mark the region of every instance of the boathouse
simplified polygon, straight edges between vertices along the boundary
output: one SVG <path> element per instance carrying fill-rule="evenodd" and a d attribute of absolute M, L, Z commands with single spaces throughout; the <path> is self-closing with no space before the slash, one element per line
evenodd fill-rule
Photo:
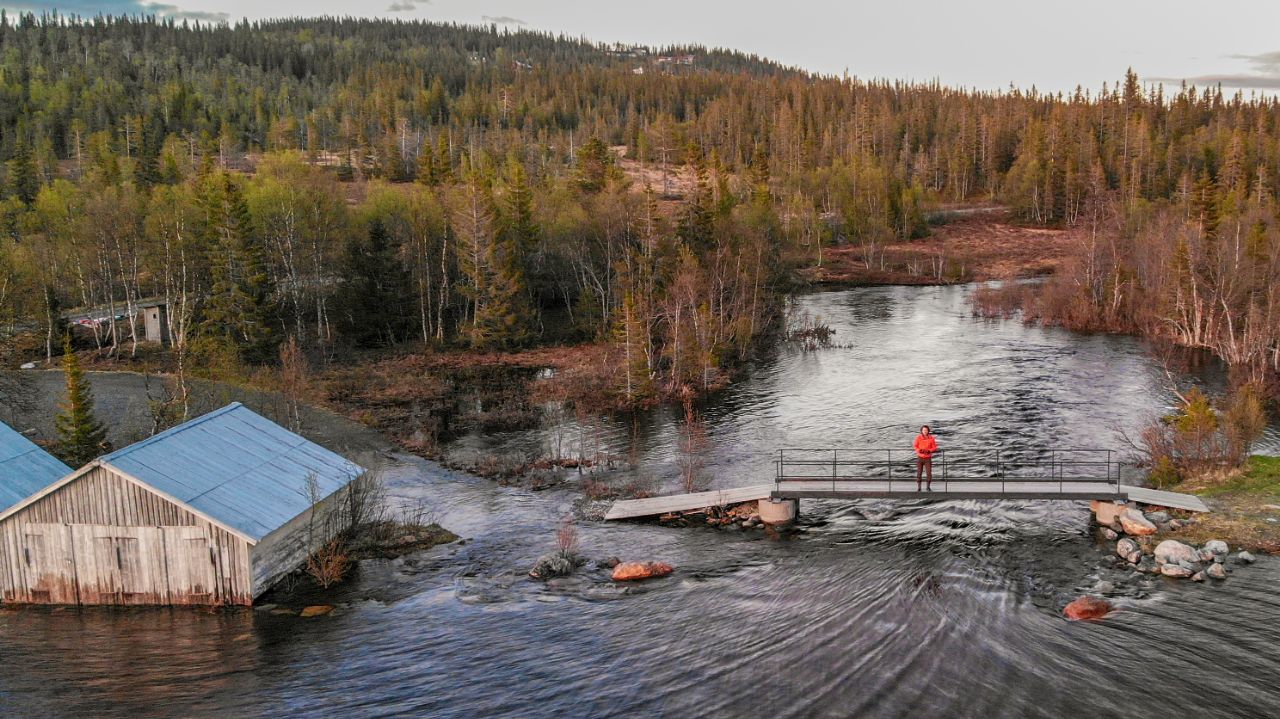
<path fill-rule="evenodd" d="M 0 421 L 0 511 L 4 511 L 63 477 L 72 470 L 27 438 L 4 423 Z"/>
<path fill-rule="evenodd" d="M 44 487 L 0 513 L 0 594 L 6 602 L 68 604 L 247 604 L 305 561 L 308 553 L 341 529 L 333 518 L 344 502 L 351 482 L 365 472 L 360 466 L 270 421 L 238 403 L 232 404 L 107 455 Z"/>

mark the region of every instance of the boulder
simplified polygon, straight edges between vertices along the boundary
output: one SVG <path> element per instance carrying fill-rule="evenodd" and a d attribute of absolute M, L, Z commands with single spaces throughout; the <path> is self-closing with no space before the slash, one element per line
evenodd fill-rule
<path fill-rule="evenodd" d="M 1256 561 L 1255 557 L 1247 551 L 1242 550 L 1235 555 L 1235 561 L 1240 564 L 1251 564 Z"/>
<path fill-rule="evenodd" d="M 1212 562 L 1216 556 L 1213 553 L 1206 549 L 1203 548 L 1198 550 L 1199 561 L 1204 562 Z"/>
<path fill-rule="evenodd" d="M 1229 547 L 1227 543 L 1217 539 L 1206 542 L 1203 548 L 1211 553 L 1215 555 L 1225 555 L 1229 553 Z"/>
<path fill-rule="evenodd" d="M 1208 567 L 1205 573 L 1210 578 L 1218 580 L 1226 579 L 1226 571 L 1222 564 L 1214 563 Z"/>
<path fill-rule="evenodd" d="M 1183 565 L 1175 564 L 1165 564 L 1160 567 L 1160 573 L 1165 576 L 1177 578 L 1187 578 L 1192 576 L 1194 572 Z"/>
<path fill-rule="evenodd" d="M 1197 582 L 1201 582 L 1205 581 L 1205 573 L 1202 571 L 1195 573 L 1190 577 L 1192 581 Z"/>
<path fill-rule="evenodd" d="M 613 568 L 612 579 L 616 581 L 624 581 L 637 580 L 665 576 L 672 573 L 675 569 L 672 565 L 662 562 L 622 562 Z"/>
<path fill-rule="evenodd" d="M 1114 541 L 1118 539 L 1119 535 L 1115 531 L 1108 527 L 1103 527 L 1101 530 L 1101 534 L 1104 540 L 1110 541 Z"/>
<path fill-rule="evenodd" d="M 1141 549 L 1139 544 L 1134 540 L 1126 537 L 1117 541 L 1116 551 L 1118 555 L 1127 559 L 1136 552 L 1141 557 Z"/>
<path fill-rule="evenodd" d="M 1123 558 L 1130 564 L 1137 564 L 1142 561 L 1143 555 L 1141 551 L 1137 551 L 1135 550 Z"/>
<path fill-rule="evenodd" d="M 299 614 L 300 617 L 307 618 L 326 615 L 332 612 L 334 608 L 332 605 L 312 605 L 304 608 Z"/>
<path fill-rule="evenodd" d="M 1091 503 L 1091 508 L 1098 524 L 1104 526 L 1112 526 L 1129 507 L 1124 505 L 1102 500 L 1093 500 Z"/>
<path fill-rule="evenodd" d="M 1145 518 L 1149 521 L 1155 524 L 1160 524 L 1170 522 L 1170 515 L 1165 511 L 1152 511 L 1144 514 Z"/>
<path fill-rule="evenodd" d="M 1103 598 L 1092 596 L 1082 596 L 1067 604 L 1063 611 L 1065 617 L 1069 620 L 1075 621 L 1101 619 L 1112 611 L 1112 605 Z"/>
<path fill-rule="evenodd" d="M 1195 548 L 1176 540 L 1168 539 L 1159 543 L 1154 550 L 1154 556 L 1157 563 L 1166 564 L 1192 563 L 1200 561 L 1200 553 Z"/>
<path fill-rule="evenodd" d="M 1156 525 L 1149 521 L 1140 511 L 1130 508 L 1120 515 L 1119 520 L 1122 527 L 1125 533 L 1134 536 L 1148 536 L 1156 533 L 1157 529 Z"/>

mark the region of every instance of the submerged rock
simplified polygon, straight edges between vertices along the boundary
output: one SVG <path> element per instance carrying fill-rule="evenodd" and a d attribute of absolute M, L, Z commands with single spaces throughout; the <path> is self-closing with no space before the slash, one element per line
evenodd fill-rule
<path fill-rule="evenodd" d="M 1130 508 L 1120 515 L 1119 521 L 1125 533 L 1134 536 L 1148 536 L 1157 533 L 1157 527 L 1144 516 L 1140 511 Z"/>
<path fill-rule="evenodd" d="M 558 551 L 539 557 L 534 566 L 529 572 L 529 576 L 535 579 L 547 579 L 571 574 L 579 566 L 583 563 L 582 559 L 572 554 Z"/>
<path fill-rule="evenodd" d="M 622 562 L 613 568 L 612 579 L 616 581 L 624 581 L 637 580 L 665 576 L 672 573 L 675 569 L 672 565 L 662 562 Z"/>
<path fill-rule="evenodd" d="M 1165 576 L 1176 578 L 1187 578 L 1193 576 L 1193 571 L 1185 566 L 1178 564 L 1165 564 L 1160 567 L 1160 573 Z"/>
<path fill-rule="evenodd" d="M 1235 555 L 1235 562 L 1242 564 L 1251 564 L 1256 561 L 1255 557 L 1247 551 L 1242 550 Z"/>
<path fill-rule="evenodd" d="M 1157 545 L 1154 551 L 1155 560 L 1159 563 L 1164 564 L 1195 563 L 1201 560 L 1200 553 L 1195 548 L 1176 540 L 1169 539 L 1161 542 Z"/>
<path fill-rule="evenodd" d="M 312 605 L 304 608 L 299 614 L 300 617 L 307 618 L 326 615 L 332 612 L 334 608 L 332 605 Z"/>
<path fill-rule="evenodd" d="M 1206 575 L 1210 578 L 1218 580 L 1222 580 L 1226 579 L 1226 571 L 1222 564 L 1216 563 L 1210 565 L 1206 571 Z"/>
<path fill-rule="evenodd" d="M 1063 611 L 1064 616 L 1069 620 L 1075 621 L 1099 619 L 1104 617 L 1112 611 L 1112 605 L 1103 598 L 1094 596 L 1082 596 L 1067 604 Z"/>

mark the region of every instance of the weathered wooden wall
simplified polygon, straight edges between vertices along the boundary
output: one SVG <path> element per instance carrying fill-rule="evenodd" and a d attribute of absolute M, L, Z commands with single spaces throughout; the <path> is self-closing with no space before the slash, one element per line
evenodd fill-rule
<path fill-rule="evenodd" d="M 347 485 L 319 502 L 312 508 L 302 513 L 264 537 L 251 549 L 253 597 L 258 597 L 286 575 L 304 564 L 312 549 L 321 546 L 342 529 L 339 521 L 347 493 L 351 485 Z"/>
<path fill-rule="evenodd" d="M 247 604 L 253 600 L 248 541 L 103 467 L 98 467 L 0 522 L 0 595 L 8 602 L 70 604 Z"/>

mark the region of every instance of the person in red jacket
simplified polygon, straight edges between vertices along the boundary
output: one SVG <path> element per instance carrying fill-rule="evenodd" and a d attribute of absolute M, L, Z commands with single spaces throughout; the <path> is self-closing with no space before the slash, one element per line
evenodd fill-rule
<path fill-rule="evenodd" d="M 931 491 L 932 475 L 932 459 L 934 454 L 938 452 L 938 444 L 928 425 L 923 425 L 914 440 L 913 447 L 917 457 L 917 491 L 919 492 L 921 488 L 922 475 L 927 476 L 927 483 L 926 491 Z"/>

